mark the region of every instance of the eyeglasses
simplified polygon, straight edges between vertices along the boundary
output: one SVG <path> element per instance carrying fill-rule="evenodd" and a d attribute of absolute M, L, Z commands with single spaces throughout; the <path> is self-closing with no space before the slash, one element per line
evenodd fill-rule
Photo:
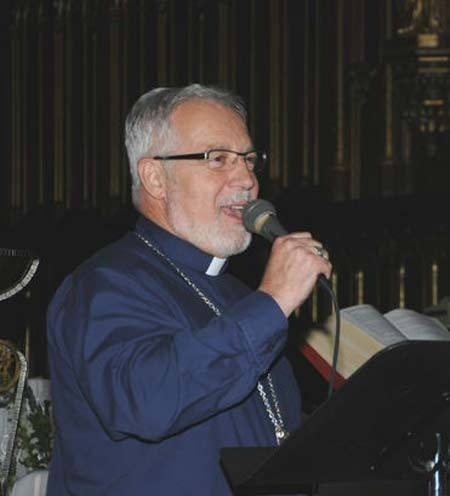
<path fill-rule="evenodd" d="M 221 171 L 230 170 L 234 168 L 237 162 L 238 157 L 243 157 L 248 170 L 252 172 L 257 173 L 262 171 L 267 160 L 267 154 L 259 151 L 253 150 L 246 152 L 240 152 L 224 149 L 213 149 L 204 152 L 196 153 L 161 156 L 154 156 L 153 158 L 157 160 L 201 160 L 206 161 L 209 169 L 217 171 Z"/>

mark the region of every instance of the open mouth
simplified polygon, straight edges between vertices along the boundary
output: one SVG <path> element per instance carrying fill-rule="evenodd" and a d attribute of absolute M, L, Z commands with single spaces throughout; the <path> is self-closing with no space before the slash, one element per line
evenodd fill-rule
<path fill-rule="evenodd" d="M 242 220 L 242 213 L 245 206 L 245 204 L 233 204 L 231 205 L 227 205 L 222 207 L 222 211 L 228 216 L 232 217 L 236 219 Z"/>

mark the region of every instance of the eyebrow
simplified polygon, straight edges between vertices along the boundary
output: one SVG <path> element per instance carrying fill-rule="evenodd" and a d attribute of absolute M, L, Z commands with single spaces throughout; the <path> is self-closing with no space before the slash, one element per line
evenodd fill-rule
<path fill-rule="evenodd" d="M 235 150 L 229 146 L 228 145 L 220 144 L 213 144 L 215 145 L 210 145 L 205 147 L 205 151 L 210 150 L 216 150 L 214 149 L 221 150 L 227 150 L 238 151 L 240 150 Z M 252 142 L 249 146 L 244 149 L 242 153 L 245 153 L 250 151 L 257 150 Z"/>

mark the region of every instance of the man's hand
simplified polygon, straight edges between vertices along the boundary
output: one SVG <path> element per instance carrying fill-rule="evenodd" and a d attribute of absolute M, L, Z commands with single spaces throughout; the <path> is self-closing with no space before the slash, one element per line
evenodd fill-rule
<path fill-rule="evenodd" d="M 258 289 L 272 296 L 277 302 L 284 313 L 287 317 L 308 298 L 315 286 L 319 274 L 323 274 L 329 279 L 332 270 L 332 266 L 328 259 L 328 256 L 321 243 L 313 239 L 310 233 L 299 232 L 276 238 L 273 244 L 271 255 L 269 259 L 260 285 Z"/>

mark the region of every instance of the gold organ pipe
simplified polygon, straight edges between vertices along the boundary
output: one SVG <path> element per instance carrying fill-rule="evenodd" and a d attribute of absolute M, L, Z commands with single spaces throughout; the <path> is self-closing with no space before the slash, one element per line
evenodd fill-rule
<path fill-rule="evenodd" d="M 92 75 L 92 91 L 92 102 L 91 100 L 92 109 L 89 115 L 91 116 L 90 123 L 90 139 L 92 144 L 91 148 L 90 161 L 88 168 L 90 174 L 91 194 L 91 206 L 96 207 L 98 202 L 97 185 L 97 175 L 96 170 L 97 166 L 98 144 L 98 133 L 97 129 L 99 117 L 98 110 L 98 81 L 96 69 L 99 57 L 99 43 L 98 36 L 95 31 L 92 36 L 92 59 L 90 68 Z"/>
<path fill-rule="evenodd" d="M 344 154 L 344 76 L 343 51 L 344 47 L 343 38 L 343 0 L 336 0 L 337 8 L 337 51 L 336 55 L 337 57 L 337 92 L 336 96 L 337 104 L 337 163 L 338 167 L 343 167 L 345 155 Z"/>
<path fill-rule="evenodd" d="M 280 128 L 280 75 L 279 71 L 280 31 L 280 3 L 276 0 L 270 0 L 270 17 L 272 20 L 271 26 L 270 47 L 270 120 L 272 124 L 270 127 L 270 151 L 272 158 L 270 165 L 270 177 L 279 180 L 281 171 L 280 168 Z"/>
<path fill-rule="evenodd" d="M 88 27 L 89 14 L 88 7 L 88 0 L 84 0 L 82 7 L 82 60 L 81 64 L 82 70 L 82 99 L 81 103 L 82 107 L 82 115 L 81 119 L 82 125 L 82 154 L 81 158 L 82 162 L 82 203 L 85 208 L 89 205 L 90 171 L 89 136 L 90 122 L 89 118 L 90 114 L 89 107 L 89 94 L 90 92 L 88 75 L 90 74 L 89 67 L 89 41 L 90 39 Z"/>
<path fill-rule="evenodd" d="M 109 105 L 110 109 L 109 130 L 110 166 L 109 195 L 113 198 L 118 198 L 120 191 L 120 182 L 119 178 L 121 165 L 119 153 L 119 143 L 121 142 L 120 129 L 120 91 L 119 82 L 121 78 L 119 63 L 120 57 L 120 10 L 118 4 L 116 3 L 110 7 L 110 43 L 109 47 L 110 63 L 109 65 L 110 69 L 110 100 Z"/>
<path fill-rule="evenodd" d="M 140 0 L 139 5 L 139 82 L 140 94 L 148 90 L 146 80 L 146 67 L 147 63 L 146 52 L 146 38 L 148 30 L 148 20 L 145 14 L 145 8 L 147 4 L 147 0 Z"/>
<path fill-rule="evenodd" d="M 364 301 L 364 271 L 360 270 L 359 269 L 356 273 L 355 277 L 356 281 L 356 298 L 357 304 L 362 304 Z"/>
<path fill-rule="evenodd" d="M 194 40 L 196 31 L 194 21 L 193 8 L 192 1 L 189 1 L 187 9 L 188 9 L 187 20 L 187 30 L 188 34 L 187 47 L 187 70 L 188 82 L 192 82 L 194 79 Z"/>
<path fill-rule="evenodd" d="M 197 58 L 198 56 L 199 65 L 198 72 L 199 82 L 203 83 L 205 78 L 204 69 L 204 54 L 205 32 L 205 15 L 203 11 L 198 15 L 198 53 Z"/>
<path fill-rule="evenodd" d="M 218 65 L 219 81 L 228 83 L 229 81 L 229 31 L 230 26 L 229 17 L 229 3 L 219 2 L 218 7 L 219 20 L 218 21 Z"/>
<path fill-rule="evenodd" d="M 282 161 L 283 167 L 282 171 L 283 187 L 287 187 L 288 183 L 289 175 L 288 150 L 288 80 L 289 80 L 287 72 L 288 62 L 287 56 L 288 52 L 288 23 L 287 0 L 283 0 L 281 5 L 283 26 L 281 33 L 282 50 L 281 54 L 282 66 L 280 73 L 282 82 L 281 105 L 281 110 L 282 114 L 281 118 L 282 126 L 281 132 L 282 146 Z"/>
<path fill-rule="evenodd" d="M 402 264 L 399 269 L 398 273 L 399 289 L 399 308 L 405 308 L 406 301 L 405 300 L 405 280 L 406 270 L 404 264 Z"/>
<path fill-rule="evenodd" d="M 386 79 L 386 132 L 385 140 L 386 138 L 385 151 L 385 157 L 387 161 L 391 161 L 393 157 L 393 149 L 392 136 L 393 126 L 392 103 L 392 65 L 387 63 L 386 67 L 386 71 L 385 75 Z"/>
<path fill-rule="evenodd" d="M 256 108 L 257 83 L 258 83 L 256 68 L 256 47 L 254 41 L 256 38 L 256 21 L 257 19 L 256 0 L 251 0 L 250 5 L 250 72 L 249 76 L 250 82 L 250 97 L 249 101 L 250 125 L 250 130 L 251 136 L 255 137 Z"/>
<path fill-rule="evenodd" d="M 129 32 L 128 28 L 129 24 L 127 0 L 123 0 L 123 13 L 122 34 L 121 53 L 122 57 L 121 82 L 121 93 L 120 118 L 119 123 L 123 121 L 128 109 L 128 85 L 129 63 L 128 51 L 129 37 Z M 119 139 L 117 144 L 119 149 L 119 187 L 121 203 L 125 205 L 129 196 L 128 181 L 129 174 L 128 171 L 126 153 L 125 149 L 120 144 L 122 141 L 122 128 L 119 124 Z"/>
<path fill-rule="evenodd" d="M 385 134 L 385 161 L 388 162 L 392 161 L 393 157 L 393 146 L 392 137 L 393 115 L 392 107 L 393 89 L 393 75 L 392 64 L 388 63 L 387 62 L 385 72 L 386 97 L 385 106 L 386 120 L 385 127 L 386 125 Z M 386 37 L 388 40 L 392 39 L 393 30 L 392 9 L 392 0 L 386 0 L 386 15 L 385 19 L 386 33 Z"/>
<path fill-rule="evenodd" d="M 20 123 L 20 91 L 19 87 L 21 79 L 20 76 L 20 43 L 19 39 L 20 27 L 20 11 L 18 8 L 15 13 L 15 20 L 11 46 L 12 82 L 11 80 L 12 103 L 12 126 L 12 143 L 11 198 L 11 205 L 15 211 L 19 204 L 20 170 L 20 139 L 19 135 Z"/>
<path fill-rule="evenodd" d="M 438 303 L 438 298 L 439 270 L 439 266 L 438 264 L 435 260 L 432 264 L 431 271 L 431 278 L 432 300 L 432 305 L 437 305 Z"/>
<path fill-rule="evenodd" d="M 318 186 L 320 179 L 320 134 L 319 130 L 320 116 L 320 83 L 321 79 L 320 74 L 321 65 L 320 61 L 321 49 L 321 41 L 322 35 L 320 21 L 321 9 L 320 11 L 321 2 L 314 1 L 316 8 L 315 46 L 315 62 L 314 93 L 314 134 L 313 147 L 314 151 L 313 172 L 313 184 Z"/>
<path fill-rule="evenodd" d="M 309 99 L 310 101 L 309 92 L 309 56 L 310 44 L 309 40 L 310 36 L 309 17 L 310 0 L 305 0 L 304 5 L 303 28 L 303 43 L 304 47 L 303 52 L 303 129 L 303 143 L 302 141 L 303 155 L 302 174 L 304 178 L 308 178 L 310 174 L 309 171 L 309 120 L 310 106 Z"/>
<path fill-rule="evenodd" d="M 27 114 L 29 106 L 29 98 L 25 78 L 29 64 L 29 14 L 29 7 L 25 6 L 23 14 L 21 57 L 21 73 L 23 78 L 22 91 L 21 96 L 22 100 L 21 111 L 20 141 L 22 150 L 21 155 L 21 174 L 22 172 L 19 200 L 22 213 L 26 212 L 28 208 L 28 169 L 30 166 L 28 145 L 29 141 L 28 137 Z"/>
<path fill-rule="evenodd" d="M 63 201 L 64 191 L 64 96 L 64 38 L 62 22 L 62 4 L 55 4 L 56 16 L 56 25 L 54 35 L 54 111 L 53 115 L 54 143 L 53 151 L 54 153 L 54 201 L 58 203 Z"/>
<path fill-rule="evenodd" d="M 72 107 L 66 103 L 73 101 L 72 82 L 72 46 L 73 42 L 72 38 L 70 1 L 66 6 L 66 15 L 64 29 L 64 61 L 63 65 L 64 69 L 64 74 L 63 74 L 65 86 L 64 103 L 64 154 L 65 173 L 64 190 L 64 194 L 65 204 L 67 208 L 71 208 L 72 204 L 72 180 L 73 156 L 72 152 L 73 148 L 72 139 Z"/>
<path fill-rule="evenodd" d="M 158 64 L 157 69 L 158 85 L 164 85 L 168 84 L 167 57 L 167 48 L 168 38 L 167 34 L 168 26 L 167 27 L 168 19 L 168 15 L 166 6 L 164 4 L 160 4 L 158 16 L 157 30 L 158 48 Z"/>
<path fill-rule="evenodd" d="M 38 122 L 37 129 L 37 150 L 38 186 L 38 201 L 39 205 L 43 205 L 45 200 L 45 156 L 44 151 L 45 147 L 44 142 L 45 117 L 44 104 L 45 72 L 45 59 L 44 55 L 45 51 L 44 42 L 45 32 L 44 17 L 45 19 L 43 3 L 40 3 L 38 9 L 38 25 L 37 58 L 37 79 L 38 83 L 37 88 L 37 118 Z"/>
<path fill-rule="evenodd" d="M 231 37 L 230 42 L 230 60 L 231 82 L 231 87 L 235 90 L 237 87 L 237 72 L 239 65 L 238 61 L 237 34 L 237 24 L 235 21 L 238 16 L 237 8 L 237 4 L 236 0 L 232 0 L 231 5 L 231 18 L 232 20 L 230 30 Z"/>

